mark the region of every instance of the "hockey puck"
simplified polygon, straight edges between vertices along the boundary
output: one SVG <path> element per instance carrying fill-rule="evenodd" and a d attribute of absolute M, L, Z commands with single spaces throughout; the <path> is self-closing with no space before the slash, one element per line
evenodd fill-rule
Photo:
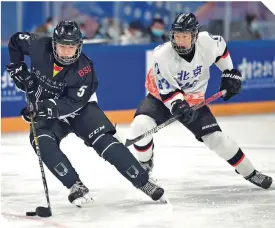
<path fill-rule="evenodd" d="M 36 216 L 37 215 L 36 212 L 26 212 L 26 216 Z"/>

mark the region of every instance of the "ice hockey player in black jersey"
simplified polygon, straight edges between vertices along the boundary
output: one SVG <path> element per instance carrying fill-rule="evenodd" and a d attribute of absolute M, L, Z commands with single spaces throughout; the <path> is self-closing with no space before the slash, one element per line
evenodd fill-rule
<path fill-rule="evenodd" d="M 136 187 L 155 200 L 161 200 L 165 191 L 148 177 L 147 173 L 126 147 L 113 136 L 117 132 L 97 103 L 96 92 L 98 84 L 93 63 L 82 51 L 82 34 L 76 22 L 72 21 L 60 21 L 54 30 L 53 37 L 40 37 L 35 34 L 24 32 L 18 32 L 11 37 L 9 44 L 10 63 L 6 68 L 18 88 L 27 93 L 31 103 L 21 110 L 21 116 L 30 123 L 30 114 L 34 116 L 36 130 L 40 146 L 40 151 L 43 162 L 48 168 L 70 191 L 68 198 L 71 203 L 80 206 L 92 200 L 88 188 L 82 183 L 77 173 L 66 156 L 61 150 L 59 146 L 62 139 L 72 132 L 85 141 L 85 145 L 92 147 L 103 158 L 116 167 L 118 171 Z M 29 55 L 31 62 L 31 72 L 29 72 L 24 60 L 24 55 Z M 30 141 L 35 151 L 33 135 L 30 131 Z"/>

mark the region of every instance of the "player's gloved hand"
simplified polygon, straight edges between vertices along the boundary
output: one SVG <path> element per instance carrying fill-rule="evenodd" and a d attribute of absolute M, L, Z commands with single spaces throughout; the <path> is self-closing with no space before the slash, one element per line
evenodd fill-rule
<path fill-rule="evenodd" d="M 27 106 L 22 109 L 20 113 L 23 119 L 27 122 L 31 122 L 31 115 L 33 116 L 34 122 L 37 122 L 46 119 L 46 117 L 43 111 L 41 112 L 38 111 L 39 108 L 37 103 L 29 103 Z"/>
<path fill-rule="evenodd" d="M 184 100 L 180 100 L 180 99 L 173 102 L 172 103 L 171 113 L 174 115 L 181 115 L 180 120 L 184 123 L 188 124 L 194 121 L 197 117 L 197 112 L 190 107 L 188 103 Z"/>
<path fill-rule="evenodd" d="M 53 100 L 49 99 L 51 100 L 47 100 L 36 102 L 29 102 L 25 108 L 21 110 L 21 114 L 24 120 L 25 119 L 26 121 L 30 120 L 30 114 L 31 116 L 32 114 L 36 121 L 43 119 L 50 119 L 59 117 L 58 109 L 57 108 L 56 104 Z"/>
<path fill-rule="evenodd" d="M 33 78 L 28 70 L 27 65 L 23 62 L 19 62 L 21 63 L 11 63 L 8 65 L 7 66 L 7 71 L 11 77 L 14 81 L 16 85 L 19 89 L 24 91 L 28 91 L 28 93 L 33 93 L 34 91 L 34 85 L 35 83 Z M 26 89 L 27 86 L 27 90 Z"/>
<path fill-rule="evenodd" d="M 224 101 L 228 101 L 230 99 L 235 95 L 240 93 L 242 84 L 242 77 L 241 73 L 237 70 L 235 69 L 231 69 L 233 70 L 225 70 L 222 75 L 221 83 L 220 87 L 220 91 L 226 89 L 227 91 L 227 92 L 224 97 L 223 96 Z"/>
<path fill-rule="evenodd" d="M 29 123 L 31 122 L 31 116 L 32 112 L 29 111 L 27 107 L 24 107 L 21 111 L 20 113 L 22 118 L 23 118 L 23 120 Z M 35 123 L 46 119 L 45 116 L 46 115 L 39 115 L 35 114 L 33 115 L 34 121 Z"/>
<path fill-rule="evenodd" d="M 29 123 L 31 122 L 30 114 L 31 116 L 31 114 L 27 108 L 28 107 L 24 107 L 20 112 L 20 114 L 23 119 L 24 120 Z M 40 120 L 38 118 L 34 118 L 34 122 L 36 122 Z"/>

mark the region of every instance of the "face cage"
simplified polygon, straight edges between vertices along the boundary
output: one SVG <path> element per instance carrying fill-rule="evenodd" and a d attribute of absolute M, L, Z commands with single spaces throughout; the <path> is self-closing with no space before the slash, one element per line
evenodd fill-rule
<path fill-rule="evenodd" d="M 170 40 L 172 44 L 173 49 L 174 49 L 178 54 L 183 55 L 189 54 L 192 50 L 194 46 L 197 39 L 198 33 L 198 31 L 194 32 L 191 33 L 192 39 L 191 43 L 191 47 L 188 49 L 184 48 L 186 47 L 181 47 L 176 44 L 174 37 L 174 32 L 172 29 L 170 32 Z"/>
<path fill-rule="evenodd" d="M 56 50 L 56 44 L 58 43 L 53 41 L 52 44 L 53 49 L 53 53 L 55 58 L 60 64 L 65 65 L 69 65 L 77 61 L 78 58 L 80 57 L 82 49 L 83 44 L 81 43 L 79 43 L 79 47 L 78 47 L 74 56 L 72 57 L 59 57 Z"/>

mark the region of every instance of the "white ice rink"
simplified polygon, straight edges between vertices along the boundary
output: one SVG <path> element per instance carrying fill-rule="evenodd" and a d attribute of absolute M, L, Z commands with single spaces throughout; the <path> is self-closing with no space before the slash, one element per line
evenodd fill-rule
<path fill-rule="evenodd" d="M 33 227 L 38 228 L 92 228 L 193 228 L 275 228 L 275 184 L 268 190 L 261 189 L 253 185 L 235 173 L 233 168 L 211 151 L 205 148 L 203 144 L 198 142 L 189 132 L 177 123 L 176 123 L 155 134 L 155 165 L 154 174 L 165 189 L 171 204 L 164 204 L 156 203 L 135 188 L 117 172 L 115 168 L 99 157 L 93 149 L 86 147 L 83 142 L 74 135 L 70 135 L 62 142 L 61 147 L 79 173 L 81 179 L 90 190 L 95 200 L 94 204 L 80 209 L 71 205 L 67 199 L 69 191 L 46 170 L 46 175 L 48 183 L 53 214 L 51 218 L 25 217 L 25 211 L 32 211 L 38 206 L 46 203 L 37 156 L 33 152 L 29 142 L 27 134 L 18 134 L 2 135 L 1 156 L 0 160 L 1 164 L 2 178 L 1 188 L 2 192 L 1 205 L 2 216 L 8 220 L 11 227 L 29 228 Z M 222 117 L 218 119 L 223 131 L 236 140 L 258 170 L 275 178 L 275 114 L 271 115 L 231 117 Z M 128 126 L 118 126 L 122 136 L 127 133 Z M 10 227 L 2 225 L 1 228 Z"/>

